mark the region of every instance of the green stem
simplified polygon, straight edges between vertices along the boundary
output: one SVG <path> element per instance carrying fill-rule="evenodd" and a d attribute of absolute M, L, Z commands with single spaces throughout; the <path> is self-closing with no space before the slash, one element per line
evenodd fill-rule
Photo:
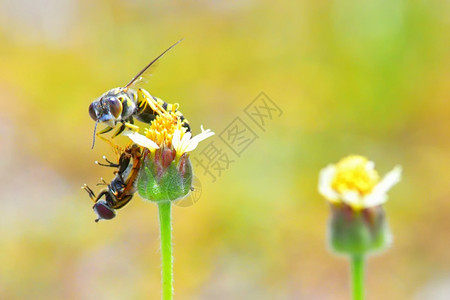
<path fill-rule="evenodd" d="M 363 300 L 364 298 L 364 256 L 362 255 L 353 255 L 351 258 L 351 262 L 352 284 L 352 288 L 353 300 Z"/>
<path fill-rule="evenodd" d="M 171 206 L 171 201 L 165 202 L 159 202 L 158 205 L 159 216 L 160 226 L 161 252 L 162 270 L 162 300 L 173 300 L 173 264 L 172 247 L 172 243 Z"/>

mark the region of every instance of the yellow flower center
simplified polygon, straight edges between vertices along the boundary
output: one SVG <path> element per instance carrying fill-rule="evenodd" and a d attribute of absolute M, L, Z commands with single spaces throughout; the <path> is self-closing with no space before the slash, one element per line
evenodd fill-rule
<path fill-rule="evenodd" d="M 146 130 L 145 134 L 148 138 L 152 140 L 161 147 L 171 147 L 172 145 L 173 134 L 177 129 L 181 131 L 181 138 L 186 131 L 186 128 L 182 127 L 178 117 L 172 112 L 169 112 L 164 114 L 155 116 L 157 117 L 152 121 L 150 127 Z"/>
<path fill-rule="evenodd" d="M 353 155 L 345 158 L 339 161 L 336 166 L 336 173 L 332 183 L 332 188 L 341 193 L 349 191 L 356 191 L 363 195 L 369 194 L 379 181 L 379 176 L 377 172 L 373 167 L 373 164 L 366 158 L 362 156 Z"/>

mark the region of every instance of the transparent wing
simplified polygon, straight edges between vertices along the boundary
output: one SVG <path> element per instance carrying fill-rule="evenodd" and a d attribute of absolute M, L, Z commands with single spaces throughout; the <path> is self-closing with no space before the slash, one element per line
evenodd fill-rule
<path fill-rule="evenodd" d="M 183 40 L 181 39 L 174 44 L 168 48 L 157 57 L 153 60 L 145 67 L 134 77 L 131 80 L 124 88 L 126 89 L 131 87 L 135 87 L 147 82 L 152 73 L 156 67 L 157 65 L 157 61 L 165 54 L 175 46 Z"/>

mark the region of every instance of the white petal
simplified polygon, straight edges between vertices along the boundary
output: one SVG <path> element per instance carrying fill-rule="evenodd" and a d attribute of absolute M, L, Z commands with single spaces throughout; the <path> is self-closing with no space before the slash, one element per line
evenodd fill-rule
<path fill-rule="evenodd" d="M 186 132 L 183 136 L 181 140 L 181 143 L 179 143 L 183 146 L 181 147 L 187 147 L 187 145 L 188 145 L 192 135 L 191 132 Z"/>
<path fill-rule="evenodd" d="M 339 198 L 339 194 L 331 187 L 331 184 L 336 172 L 336 167 L 333 165 L 328 165 L 328 166 L 321 170 L 319 176 L 319 182 L 318 187 L 319 193 L 329 200 L 334 202 L 338 202 Z"/>
<path fill-rule="evenodd" d="M 396 166 L 394 169 L 387 173 L 384 177 L 374 188 L 373 192 L 376 193 L 386 193 L 396 184 L 400 181 L 401 177 L 402 170 L 401 166 Z"/>
<path fill-rule="evenodd" d="M 388 198 L 387 193 L 394 185 L 400 181 L 402 169 L 401 166 L 396 166 L 395 168 L 385 175 L 383 179 L 376 185 L 371 193 L 365 197 L 363 201 L 365 207 L 370 207 L 380 205 L 386 202 Z"/>
<path fill-rule="evenodd" d="M 178 155 L 182 155 L 183 153 L 191 151 L 195 149 L 201 141 L 215 134 L 215 133 L 210 130 L 211 129 L 204 130 L 202 125 L 201 128 L 202 132 L 199 134 L 193 137 L 192 136 L 191 132 L 188 132 L 184 134 L 179 144 L 174 145 L 175 150 L 177 151 Z"/>
<path fill-rule="evenodd" d="M 194 137 L 192 138 L 191 142 L 186 149 L 186 152 L 194 150 L 198 145 L 200 142 L 216 134 L 209 129 L 205 130 L 204 131 L 203 126 L 201 126 L 202 132 Z"/>
<path fill-rule="evenodd" d="M 190 139 L 192 134 L 189 132 L 188 132 L 184 134 L 180 141 L 179 146 L 178 144 L 178 149 L 176 149 L 177 153 L 179 153 L 181 156 L 185 151 L 186 153 L 186 148 L 187 148 L 190 142 Z"/>
<path fill-rule="evenodd" d="M 175 131 L 172 138 L 172 144 L 174 148 L 174 149 L 178 149 L 179 146 L 181 141 L 180 142 L 181 136 L 181 131 L 179 130 L 175 130 Z"/>
<path fill-rule="evenodd" d="M 159 147 L 155 142 L 140 134 L 136 132 L 125 132 L 124 135 L 128 136 L 131 140 L 140 146 L 150 149 L 152 151 L 159 148 Z"/>
<path fill-rule="evenodd" d="M 341 196 L 344 202 L 354 208 L 363 208 L 364 206 L 363 200 L 360 195 L 359 193 L 360 192 L 348 190 L 350 191 L 343 192 Z"/>
<path fill-rule="evenodd" d="M 198 145 L 198 140 L 196 139 L 192 139 L 185 149 L 184 148 L 184 152 L 188 152 L 194 150 Z"/>
<path fill-rule="evenodd" d="M 186 152 L 194 150 L 198 145 L 200 141 L 201 141 L 207 138 L 203 136 L 203 133 L 199 133 L 201 134 L 197 135 L 191 139 L 189 144 L 186 148 Z"/>
<path fill-rule="evenodd" d="M 366 208 L 377 206 L 382 204 L 386 202 L 388 198 L 386 193 L 382 193 L 376 192 L 375 191 L 370 194 L 364 197 L 363 200 L 363 206 Z"/>
<path fill-rule="evenodd" d="M 198 142 L 202 141 L 214 135 L 215 133 L 213 132 L 209 129 L 205 130 L 207 131 L 201 131 L 203 132 L 195 137 L 198 138 Z"/>

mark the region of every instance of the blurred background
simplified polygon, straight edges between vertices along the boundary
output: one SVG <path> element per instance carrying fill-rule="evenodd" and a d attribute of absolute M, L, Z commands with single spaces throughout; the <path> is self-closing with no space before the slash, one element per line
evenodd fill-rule
<path fill-rule="evenodd" d="M 112 180 L 112 170 L 94 165 L 104 155 L 114 159 L 110 146 L 100 141 L 90 150 L 94 125 L 88 114 L 88 105 L 105 91 L 125 84 L 148 62 L 181 37 L 185 39 L 163 59 L 146 87 L 155 96 L 178 103 L 196 133 L 202 124 L 218 133 L 212 140 L 234 161 L 214 180 L 197 165 L 196 174 L 202 186 L 201 196 L 194 205 L 174 208 L 175 299 L 349 299 L 347 260 L 330 254 L 326 246 L 326 224 L 329 213 L 326 202 L 317 192 L 318 170 L 348 154 L 362 154 L 375 161 L 381 175 L 401 163 L 405 178 L 391 192 L 386 209 L 394 236 L 394 246 L 382 255 L 371 257 L 367 268 L 367 299 L 437 299 L 450 293 L 450 218 L 450 137 L 450 1 L 394 0 L 364 1 L 350 0 L 320 1 L 156 1 L 18 0 L 0 0 L 0 206 L 0 299 L 158 299 L 160 295 L 160 268 L 157 206 L 141 201 L 138 196 L 111 221 L 96 224 L 90 198 L 80 187 L 85 183 L 95 188 L 100 177 Z M 238 117 L 258 136 L 238 157 L 218 136 Z M 283 111 L 260 128 L 244 111 L 262 91 Z M 204 144 L 190 156 L 200 158 Z"/>

